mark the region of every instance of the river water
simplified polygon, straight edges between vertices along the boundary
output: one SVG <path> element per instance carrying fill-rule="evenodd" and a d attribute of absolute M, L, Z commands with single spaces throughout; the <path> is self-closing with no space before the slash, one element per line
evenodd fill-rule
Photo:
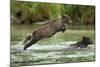
<path fill-rule="evenodd" d="M 72 44 L 76 42 L 77 41 L 72 42 L 66 41 L 68 42 L 56 43 L 48 45 L 44 44 L 45 45 L 41 44 L 37 44 L 39 43 L 33 45 L 26 50 L 23 50 L 23 46 L 25 45 L 20 45 L 21 42 L 17 41 L 13 41 L 12 43 L 13 45 L 11 47 L 11 65 L 18 66 L 33 65 L 47 64 L 56 63 L 68 63 L 75 62 L 73 63 L 78 62 L 83 62 L 94 61 L 95 59 L 95 48 L 94 44 L 90 45 L 86 48 L 78 49 L 75 50 L 74 48 L 74 50 L 70 49 L 68 49 L 70 44 Z"/>

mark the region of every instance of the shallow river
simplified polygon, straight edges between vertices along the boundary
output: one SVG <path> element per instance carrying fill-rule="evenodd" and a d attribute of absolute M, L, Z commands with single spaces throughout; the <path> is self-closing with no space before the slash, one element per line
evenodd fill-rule
<path fill-rule="evenodd" d="M 90 45 L 86 48 L 78 49 L 76 50 L 68 49 L 70 44 L 76 43 L 74 42 L 64 42 L 57 44 L 59 43 L 56 43 L 48 45 L 35 44 L 31 46 L 31 47 L 26 50 L 23 50 L 23 46 L 25 45 L 19 45 L 21 44 L 17 42 L 19 41 L 13 41 L 12 44 L 14 45 L 11 45 L 11 65 L 18 66 L 33 65 L 44 64 L 59 63 L 64 63 L 79 62 L 83 62 L 94 61 L 95 59 L 95 48 L 94 44 Z"/>

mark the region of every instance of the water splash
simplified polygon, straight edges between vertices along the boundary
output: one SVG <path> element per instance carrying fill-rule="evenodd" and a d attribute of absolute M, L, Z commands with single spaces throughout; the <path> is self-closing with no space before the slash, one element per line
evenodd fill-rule
<path fill-rule="evenodd" d="M 95 56 L 95 47 L 94 45 L 90 45 L 89 47 L 76 50 L 70 50 L 66 49 L 68 48 L 70 44 L 76 43 L 76 41 L 74 42 L 68 42 L 56 43 L 48 45 L 44 44 L 44 45 L 39 44 L 35 44 L 30 47 L 26 50 L 24 51 L 23 49 L 24 45 L 21 45 L 22 42 L 18 43 L 20 44 L 13 45 L 11 47 L 11 63 L 14 64 L 20 64 L 18 65 L 23 64 L 30 64 L 30 63 L 34 64 L 38 64 L 51 63 L 58 63 L 67 62 L 72 62 L 70 61 L 74 62 L 71 59 L 74 59 L 76 58 L 77 59 L 75 60 L 74 61 L 75 61 L 78 60 L 80 61 L 81 59 L 80 60 L 78 59 L 77 58 L 81 58 L 81 57 L 84 58 L 82 57 L 89 58 L 89 59 L 86 60 L 90 60 L 90 58 L 91 57 L 92 57 L 91 59 L 92 61 L 94 54 Z M 66 60 L 63 59 L 67 59 L 69 60 Z"/>

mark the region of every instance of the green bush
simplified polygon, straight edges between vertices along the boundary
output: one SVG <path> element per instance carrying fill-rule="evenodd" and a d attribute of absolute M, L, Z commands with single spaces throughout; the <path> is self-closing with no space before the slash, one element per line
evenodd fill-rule
<path fill-rule="evenodd" d="M 78 5 L 65 4 L 51 3 L 45 3 L 35 2 L 31 2 L 19 1 L 11 0 L 11 14 L 15 16 L 18 11 L 21 11 L 22 12 L 22 16 L 19 20 L 19 17 L 18 20 L 22 21 L 20 22 L 27 21 L 25 22 L 29 21 L 28 24 L 30 21 L 31 19 L 31 22 L 45 21 L 46 20 L 53 19 L 58 17 L 62 14 L 68 14 L 70 17 L 71 15 L 71 17 L 74 22 L 74 24 L 88 25 L 92 24 L 93 26 L 95 23 L 95 6 Z M 14 23 L 16 23 L 15 21 Z"/>

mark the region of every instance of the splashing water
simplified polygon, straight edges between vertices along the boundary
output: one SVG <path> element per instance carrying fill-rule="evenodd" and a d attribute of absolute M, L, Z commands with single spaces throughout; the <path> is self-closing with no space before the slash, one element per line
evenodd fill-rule
<path fill-rule="evenodd" d="M 68 48 L 70 44 L 76 43 L 76 41 L 74 42 L 65 42 L 52 44 L 48 45 L 44 44 L 44 45 L 39 44 L 35 44 L 30 47 L 26 50 L 24 51 L 23 49 L 24 45 L 20 45 L 23 43 L 21 41 L 19 44 L 13 45 L 11 47 L 11 64 L 20 65 L 29 65 L 42 64 L 57 63 L 65 63 L 74 62 L 89 61 L 94 61 L 95 59 L 95 47 L 94 45 L 90 45 L 86 48 L 79 49 L 75 50 L 69 50 Z"/>

